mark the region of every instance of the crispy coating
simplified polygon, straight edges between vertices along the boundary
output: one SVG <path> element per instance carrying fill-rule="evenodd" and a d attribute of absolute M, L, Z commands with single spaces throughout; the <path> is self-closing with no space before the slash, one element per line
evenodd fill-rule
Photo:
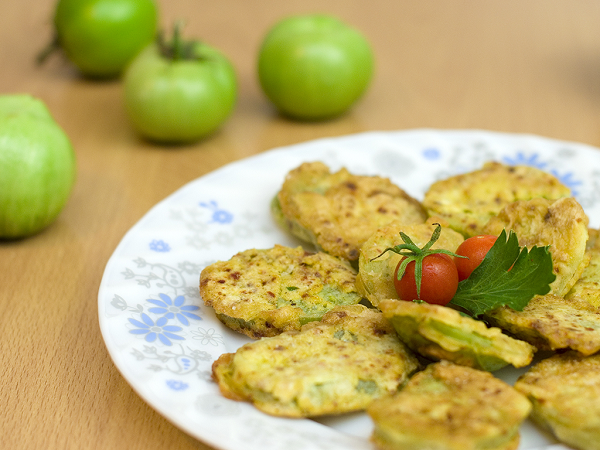
<path fill-rule="evenodd" d="M 583 356 L 573 351 L 555 355 L 536 364 L 516 381 L 515 388 L 527 396 L 533 405 L 531 417 L 535 422 L 548 429 L 562 442 L 581 450 L 600 450 L 600 355 Z"/>
<path fill-rule="evenodd" d="M 436 249 L 445 249 L 454 252 L 464 239 L 461 234 L 449 228 L 438 218 L 429 218 L 426 223 L 420 224 L 407 225 L 396 221 L 385 226 L 376 231 L 365 243 L 360 250 L 359 265 L 359 270 L 356 281 L 356 287 L 358 292 L 376 306 L 384 299 L 400 299 L 395 289 L 393 279 L 396 266 L 402 257 L 394 252 L 389 251 L 381 255 L 386 249 L 403 243 L 402 239 L 399 234 L 401 231 L 408 235 L 417 246 L 422 247 L 430 240 L 436 224 L 441 222 L 442 226 L 440 237 L 431 248 Z"/>
<path fill-rule="evenodd" d="M 328 253 L 352 261 L 358 260 L 360 247 L 378 228 L 394 220 L 399 220 L 405 223 L 423 223 L 427 216 L 420 202 L 410 196 L 387 178 L 376 176 L 363 176 L 351 174 L 344 168 L 332 174 L 326 165 L 320 162 L 313 162 L 303 164 L 288 173 L 281 189 L 272 203 L 272 213 L 277 222 L 299 238 L 311 243 Z"/>
<path fill-rule="evenodd" d="M 598 230 L 592 229 L 588 229 L 589 238 L 586 248 L 586 256 L 589 260 L 589 263 L 583 271 L 580 277 L 566 296 L 566 298 L 579 298 L 586 301 L 596 308 L 600 307 L 600 240 L 597 239 L 598 235 Z"/>
<path fill-rule="evenodd" d="M 578 279 L 589 262 L 589 257 L 586 253 L 586 243 L 588 239 L 588 218 L 580 204 L 572 196 L 552 201 L 542 198 L 512 202 L 500 211 L 497 216 L 490 219 L 483 229 L 484 234 L 492 234 L 499 235 L 503 229 L 512 230 L 517 234 L 519 245 L 528 247 L 549 245 L 556 279 L 551 285 L 551 293 L 562 297 L 570 290 Z"/>
<path fill-rule="evenodd" d="M 519 339 L 529 342 L 540 350 L 553 350 L 572 349 L 586 355 L 592 354 L 600 350 L 600 309 L 594 307 L 585 301 L 575 297 L 567 299 L 553 295 L 535 296 L 522 311 L 516 311 L 507 307 L 499 308 L 486 314 L 486 319 L 492 324 L 503 329 L 509 334 Z"/>
<path fill-rule="evenodd" d="M 588 228 L 588 236 L 589 234 L 588 241 L 586 247 L 586 249 L 600 249 L 600 230 L 593 228 Z"/>
<path fill-rule="evenodd" d="M 347 262 L 322 252 L 313 253 L 305 251 L 300 247 L 293 248 L 277 245 L 270 249 L 251 249 L 236 254 L 228 261 L 220 261 L 205 268 L 200 275 L 200 293 L 206 305 L 214 308 L 218 318 L 230 328 L 254 338 L 276 335 L 284 331 L 300 329 L 301 325 L 314 320 L 319 320 L 324 314 L 335 306 L 359 303 L 362 298 L 354 288 L 356 273 Z"/>
<path fill-rule="evenodd" d="M 380 302 L 379 307 L 385 316 L 392 324 L 402 341 L 414 351 L 429 359 L 436 360 L 447 360 L 462 365 L 489 371 L 495 371 L 509 364 L 518 367 L 524 367 L 532 361 L 535 348 L 531 345 L 503 334 L 501 329 L 492 327 L 488 328 L 484 322 L 462 315 L 457 311 L 447 307 L 431 304 L 410 302 L 390 299 Z"/>
<path fill-rule="evenodd" d="M 390 324 L 384 319 L 381 313 L 361 305 L 338 307 L 326 314 L 320 322 L 312 322 L 302 327 L 301 332 L 286 332 L 274 337 L 266 338 L 244 345 L 235 353 L 223 354 L 213 365 L 213 376 L 224 396 L 232 399 L 252 402 L 259 410 L 272 415 L 290 417 L 310 417 L 328 414 L 337 414 L 364 409 L 376 398 L 395 392 L 419 366 L 417 359 L 399 340 Z"/>
<path fill-rule="evenodd" d="M 495 162 L 487 162 L 481 169 L 452 177 L 433 183 L 425 195 L 423 203 L 429 214 L 441 216 L 448 221 L 451 227 L 467 237 L 483 234 L 482 227 L 505 206 L 517 200 L 527 200 L 538 197 L 553 199 L 569 196 L 571 191 L 555 177 L 534 167 L 524 166 L 510 166 Z"/>
<path fill-rule="evenodd" d="M 372 439 L 381 450 L 433 449 L 438 450 L 512 450 L 518 448 L 520 424 L 528 417 L 532 406 L 526 397 L 509 385 L 486 372 L 442 361 L 428 366 L 425 370 L 414 375 L 402 390 L 393 396 L 376 400 L 366 409 L 375 424 Z"/>

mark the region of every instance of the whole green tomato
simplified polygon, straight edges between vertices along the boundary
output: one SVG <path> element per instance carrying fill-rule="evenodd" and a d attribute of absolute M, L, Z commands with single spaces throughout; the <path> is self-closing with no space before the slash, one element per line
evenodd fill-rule
<path fill-rule="evenodd" d="M 59 0 L 56 7 L 54 21 L 57 44 L 84 75 L 91 77 L 114 77 L 120 74 L 124 68 L 139 51 L 151 42 L 156 33 L 158 12 L 154 0 Z"/>
<path fill-rule="evenodd" d="M 75 179 L 76 169 L 75 156 L 70 140 L 59 125 L 55 122 L 45 104 L 39 99 L 24 94 L 0 96 L 0 238 L 21 238 L 37 233 L 54 221 L 63 208 L 70 195 Z"/>
<path fill-rule="evenodd" d="M 336 18 L 326 15 L 304 15 L 286 18 L 275 25 L 267 34 L 260 48 L 258 58 L 258 75 L 261 86 L 266 95 L 282 113 L 293 118 L 313 120 L 326 119 L 343 113 L 364 93 L 372 78 L 374 63 L 373 52 L 368 42 L 362 34 Z"/>
<path fill-rule="evenodd" d="M 127 113 L 135 129 L 145 138 L 160 143 L 186 143 L 196 141 L 214 132 L 229 116 L 235 105 L 237 97 L 237 85 L 235 69 L 223 53 L 209 45 L 193 41 L 182 41 L 176 26 L 173 38 L 169 43 L 160 39 L 143 50 L 132 62 L 124 74 L 124 100 Z"/>

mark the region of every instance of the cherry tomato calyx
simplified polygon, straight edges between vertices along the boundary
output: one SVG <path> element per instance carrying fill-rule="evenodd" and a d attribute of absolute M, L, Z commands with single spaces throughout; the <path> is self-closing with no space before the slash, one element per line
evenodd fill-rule
<path fill-rule="evenodd" d="M 408 301 L 424 301 L 431 304 L 435 304 L 444 306 L 452 300 L 458 288 L 458 273 L 452 257 L 446 254 L 440 253 L 431 253 L 423 259 L 421 270 L 422 276 L 421 285 L 417 286 L 416 276 L 417 272 L 415 268 L 417 262 L 413 261 L 409 263 L 405 272 L 401 278 L 394 278 L 394 285 L 400 299 Z M 421 292 L 417 293 L 417 287 L 419 287 Z M 397 268 L 402 264 L 401 260 Z"/>
<path fill-rule="evenodd" d="M 429 276 L 430 268 L 430 264 L 425 264 L 426 259 L 430 261 L 434 258 L 447 260 L 445 264 L 450 264 L 448 272 L 456 271 L 456 266 L 453 258 L 461 258 L 463 257 L 448 250 L 442 249 L 430 249 L 439 238 L 441 233 L 441 224 L 435 223 L 436 227 L 433 232 L 430 240 L 421 248 L 416 245 L 409 236 L 402 232 L 399 233 L 404 243 L 388 248 L 375 258 L 375 259 L 390 251 L 405 257 L 398 264 L 395 273 L 395 287 L 401 299 L 406 299 L 401 296 L 406 295 L 399 292 L 398 282 L 402 280 L 407 272 L 411 272 L 410 277 L 414 277 L 414 283 L 416 287 L 416 298 L 407 298 L 410 300 L 419 299 L 427 301 L 426 296 L 421 296 L 424 274 Z M 452 296 L 449 297 L 446 303 L 450 301 Z M 452 294 L 456 293 L 456 286 Z"/>

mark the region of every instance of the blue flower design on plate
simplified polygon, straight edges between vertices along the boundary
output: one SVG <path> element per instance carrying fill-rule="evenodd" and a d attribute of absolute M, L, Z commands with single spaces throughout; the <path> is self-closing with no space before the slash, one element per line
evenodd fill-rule
<path fill-rule="evenodd" d="M 541 161 L 539 157 L 539 154 L 535 153 L 529 156 L 525 155 L 522 151 L 518 151 L 514 157 L 510 157 L 506 156 L 503 159 L 504 162 L 509 165 L 525 165 L 535 167 L 544 170 L 547 166 L 547 162 Z"/>
<path fill-rule="evenodd" d="M 432 147 L 433 148 L 428 148 L 424 149 L 422 153 L 425 159 L 430 160 L 435 160 L 440 158 L 441 154 L 440 150 Z"/>
<path fill-rule="evenodd" d="M 208 203 L 204 202 L 200 202 L 199 205 L 202 207 L 209 209 L 213 211 L 212 216 L 212 222 L 215 222 L 223 224 L 227 224 L 232 222 L 234 217 L 232 213 L 224 209 L 220 209 L 216 201 L 212 200 Z"/>
<path fill-rule="evenodd" d="M 142 312 L 141 316 L 142 322 L 135 319 L 129 318 L 130 323 L 137 327 L 136 329 L 130 330 L 130 333 L 140 335 L 145 334 L 145 340 L 148 342 L 154 342 L 157 338 L 164 344 L 168 346 L 172 345 L 171 340 L 185 340 L 185 338 L 174 333 L 182 330 L 180 326 L 167 325 L 168 319 L 163 316 L 154 321 L 146 314 Z"/>
<path fill-rule="evenodd" d="M 152 240 L 149 245 L 150 249 L 157 252 L 169 252 L 171 249 L 169 245 L 165 242 L 162 240 Z"/>
<path fill-rule="evenodd" d="M 184 305 L 185 300 L 184 296 L 180 295 L 173 300 L 167 295 L 161 292 L 159 296 L 162 300 L 147 299 L 147 301 L 157 306 L 149 309 L 149 311 L 155 314 L 163 315 L 164 318 L 169 319 L 175 318 L 183 325 L 188 326 L 190 323 L 188 319 L 198 320 L 202 320 L 202 318 L 191 311 L 199 310 L 199 307 L 194 305 Z"/>
<path fill-rule="evenodd" d="M 167 386 L 173 390 L 178 391 L 186 390 L 189 386 L 188 384 L 178 380 L 167 380 L 166 382 Z"/>
<path fill-rule="evenodd" d="M 573 179 L 574 175 L 572 172 L 567 172 L 563 174 L 559 174 L 557 171 L 553 170 L 550 172 L 557 177 L 562 183 L 571 189 L 573 196 L 577 195 L 578 191 L 577 192 L 577 187 L 583 185 L 582 181 Z"/>
<path fill-rule="evenodd" d="M 539 154 L 534 153 L 529 156 L 526 155 L 522 152 L 517 152 L 513 158 L 507 156 L 502 159 L 506 164 L 513 165 L 526 165 L 547 171 L 559 179 L 560 182 L 571 189 L 573 195 L 577 195 L 577 187 L 582 185 L 582 181 L 574 179 L 574 175 L 572 172 L 560 173 L 555 169 L 548 168 L 548 163 L 541 160 Z"/>

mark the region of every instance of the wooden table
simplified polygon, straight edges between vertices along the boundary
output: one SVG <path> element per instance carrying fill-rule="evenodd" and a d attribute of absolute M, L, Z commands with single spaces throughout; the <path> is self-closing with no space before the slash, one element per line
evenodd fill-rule
<path fill-rule="evenodd" d="M 82 79 L 69 64 L 55 56 L 43 68 L 34 66 L 35 55 L 51 37 L 52 0 L 3 0 L 0 6 L 0 93 L 28 92 L 43 99 L 72 140 L 77 153 L 78 176 L 74 192 L 58 220 L 41 234 L 19 241 L 0 243 L 0 447 L 7 449 L 208 449 L 205 445 L 179 430 L 140 399 L 114 366 L 105 347 L 98 325 L 97 293 L 106 262 L 123 236 L 151 207 L 187 182 L 229 163 L 275 147 L 319 138 L 373 130 L 392 130 L 428 127 L 444 129 L 479 129 L 536 134 L 600 146 L 600 3 L 594 0 L 570 2 L 559 0 L 446 1 L 338 0 L 323 1 L 237 0 L 160 0 L 162 26 L 169 27 L 175 19 L 186 18 L 185 35 L 201 38 L 223 50 L 233 60 L 239 75 L 239 100 L 234 114 L 217 134 L 192 146 L 174 147 L 151 145 L 135 135 L 123 111 L 121 85 L 118 81 L 96 82 Z M 258 87 L 255 71 L 256 50 L 268 26 L 285 15 L 319 10 L 334 13 L 363 31 L 373 44 L 377 61 L 376 75 L 369 91 L 349 114 L 326 123 L 302 123 L 283 119 L 270 106 Z"/>

